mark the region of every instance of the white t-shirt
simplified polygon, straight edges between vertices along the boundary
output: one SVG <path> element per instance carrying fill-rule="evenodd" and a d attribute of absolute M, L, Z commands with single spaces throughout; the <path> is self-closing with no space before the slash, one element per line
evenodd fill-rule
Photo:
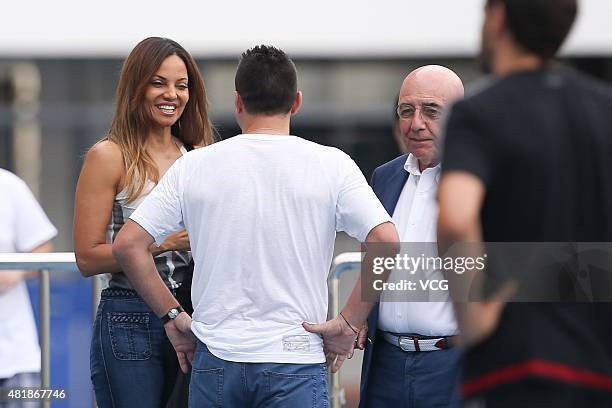
<path fill-rule="evenodd" d="M 191 152 L 176 161 L 142 205 L 130 217 L 152 235 L 158 244 L 172 231 L 187 228 L 195 261 L 192 294 L 194 310 L 192 330 L 214 355 L 225 360 L 241 362 L 319 363 L 325 360 L 320 336 L 305 332 L 301 324 L 305 321 L 318 323 L 326 321 L 328 297 L 326 281 L 332 257 L 336 231 L 344 231 L 362 242 L 375 226 L 391 220 L 351 158 L 338 149 L 319 145 L 294 136 L 262 135 L 239 135 L 233 138 Z"/>
<path fill-rule="evenodd" d="M 53 238 L 57 232 L 24 182 L 16 176 L 6 170 L 0 169 L 0 243 L 0 252 L 29 252 L 37 247 Z M 0 293 L 0 310 L 10 313 L 0 313 L 0 378 L 10 378 L 19 373 L 40 372 L 40 351 L 34 319 L 25 282 L 21 282 L 5 292 Z"/>

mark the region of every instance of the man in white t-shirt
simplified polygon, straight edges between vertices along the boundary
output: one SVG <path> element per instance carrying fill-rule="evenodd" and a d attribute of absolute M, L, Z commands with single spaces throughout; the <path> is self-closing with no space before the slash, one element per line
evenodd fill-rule
<path fill-rule="evenodd" d="M 321 336 L 305 331 L 303 322 L 323 323 L 326 319 L 328 294 L 326 281 L 332 257 L 336 231 L 343 231 L 363 242 L 398 242 L 398 236 L 390 217 L 376 197 L 353 160 L 338 149 L 319 145 L 289 134 L 290 117 L 300 108 L 302 95 L 297 90 L 297 74 L 293 63 L 284 52 L 272 47 L 258 46 L 242 54 L 236 75 L 235 113 L 243 134 L 185 155 L 169 169 L 153 192 L 138 208 L 115 240 L 113 251 L 137 291 L 165 323 L 166 331 L 176 350 L 183 369 L 195 348 L 191 330 L 197 339 L 190 391 L 190 407 L 221 405 L 231 407 L 266 406 L 327 407 L 326 367 Z M 171 231 L 187 229 L 195 262 L 192 295 L 195 310 L 192 322 L 160 280 L 146 250 L 153 240 L 160 243 Z M 355 328 L 341 317 L 325 325 L 334 328 L 326 333 L 336 353 L 355 341 Z M 345 318 L 363 321 L 373 303 L 361 302 L 358 290 Z"/>
<path fill-rule="evenodd" d="M 31 276 L 34 272 L 19 270 L 0 270 L 0 310 L 11 313 L 0 313 L 0 391 L 20 387 L 29 387 L 40 386 L 40 351 L 34 318 L 26 285 L 23 280 Z M 0 252 L 49 252 L 52 248 L 50 241 L 58 232 L 51 223 L 25 183 L 15 175 L 5 170 L 0 169 L 0 233 Z M 19 407 L 23 405 L 12 403 L 6 406 L 0 399 L 0 407 Z"/>

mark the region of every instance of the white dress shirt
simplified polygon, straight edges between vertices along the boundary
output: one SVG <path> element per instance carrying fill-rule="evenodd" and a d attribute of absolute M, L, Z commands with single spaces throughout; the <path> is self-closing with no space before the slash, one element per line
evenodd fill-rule
<path fill-rule="evenodd" d="M 403 168 L 410 174 L 403 188 L 392 216 L 397 228 L 402 243 L 413 242 L 437 242 L 437 224 L 438 208 L 436 198 L 441 169 L 440 165 L 420 171 L 418 160 L 410 153 Z M 449 336 L 458 333 L 452 304 L 449 300 L 447 292 L 442 294 L 438 291 L 435 296 L 442 296 L 447 301 L 427 302 L 409 302 L 410 296 L 409 292 L 403 292 L 400 296 L 405 296 L 407 301 L 384 301 L 392 295 L 397 299 L 398 294 L 383 293 L 379 307 L 378 329 L 400 334 L 412 334 L 426 336 Z M 389 278 L 389 282 L 396 282 L 406 277 L 404 272 L 400 277 L 397 271 L 393 271 Z M 428 249 L 428 256 L 437 256 L 437 248 L 432 244 Z M 431 279 L 443 279 L 442 274 L 437 270 L 434 276 L 427 276 Z"/>

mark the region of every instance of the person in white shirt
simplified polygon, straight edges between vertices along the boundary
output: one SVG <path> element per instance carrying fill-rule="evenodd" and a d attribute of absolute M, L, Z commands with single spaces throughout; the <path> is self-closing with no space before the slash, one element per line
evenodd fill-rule
<path fill-rule="evenodd" d="M 304 330 L 303 322 L 325 322 L 328 294 L 326 281 L 332 257 L 336 231 L 343 231 L 363 242 L 397 242 L 398 237 L 391 219 L 350 157 L 337 149 L 316 144 L 290 134 L 290 118 L 300 107 L 302 96 L 297 90 L 297 73 L 293 63 L 283 51 L 270 46 L 257 46 L 243 53 L 236 74 L 235 112 L 242 134 L 183 156 L 168 171 L 158 185 L 133 214 L 114 242 L 113 251 L 135 288 L 164 322 L 166 330 L 184 368 L 188 369 L 187 360 L 192 360 L 192 378 L 190 386 L 190 406 L 265 407 L 328 407 L 325 359 L 322 337 Z M 188 231 L 195 263 L 192 291 L 194 307 L 193 321 L 182 311 L 158 277 L 146 250 L 153 241 L 160 242 L 173 231 L 184 228 Z M 340 317 L 334 321 L 351 343 L 357 339 L 350 327 Z"/>
<path fill-rule="evenodd" d="M 33 271 L 15 270 L 0 270 L 0 310 L 6 311 L 0 315 L 0 389 L 5 390 L 20 387 L 33 387 L 40 386 L 40 365 L 41 359 L 35 323 L 25 281 L 27 277 L 35 276 Z M 6 170 L 0 169 L 0 210 L 0 232 L 0 252 L 48 252 L 52 250 L 51 239 L 57 235 L 57 230 L 51 223 L 27 186 L 20 178 Z M 5 405 L 0 401 L 0 406 L 14 408 L 25 406 L 18 402 Z"/>
<path fill-rule="evenodd" d="M 452 338 L 458 333 L 453 310 L 447 291 L 440 301 L 424 301 L 420 302 L 398 301 L 397 294 L 384 293 L 378 306 L 374 308 L 368 319 L 368 333 L 372 343 L 366 345 L 362 370 L 361 407 L 446 407 L 456 403 L 456 389 L 458 370 L 458 350 L 451 348 Z M 463 86 L 459 77 L 449 69 L 439 66 L 424 66 L 410 73 L 404 80 L 400 91 L 397 110 L 402 137 L 409 153 L 377 168 L 372 176 L 372 187 L 396 223 L 402 243 L 431 243 L 431 245 L 416 245 L 427 249 L 430 255 L 436 256 L 437 189 L 441 166 L 438 151 L 441 120 L 444 111 L 451 102 L 463 96 Z M 393 271 L 388 282 L 398 281 L 403 277 L 398 271 Z"/>

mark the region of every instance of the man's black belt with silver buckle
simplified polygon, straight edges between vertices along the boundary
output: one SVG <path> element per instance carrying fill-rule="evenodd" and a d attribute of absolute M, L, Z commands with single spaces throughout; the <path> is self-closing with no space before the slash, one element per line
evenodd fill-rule
<path fill-rule="evenodd" d="M 388 332 L 380 331 L 385 341 L 400 348 L 402 351 L 413 352 L 434 351 L 447 349 L 453 347 L 452 340 L 454 336 L 444 337 L 426 337 L 407 335 L 400 335 Z"/>

